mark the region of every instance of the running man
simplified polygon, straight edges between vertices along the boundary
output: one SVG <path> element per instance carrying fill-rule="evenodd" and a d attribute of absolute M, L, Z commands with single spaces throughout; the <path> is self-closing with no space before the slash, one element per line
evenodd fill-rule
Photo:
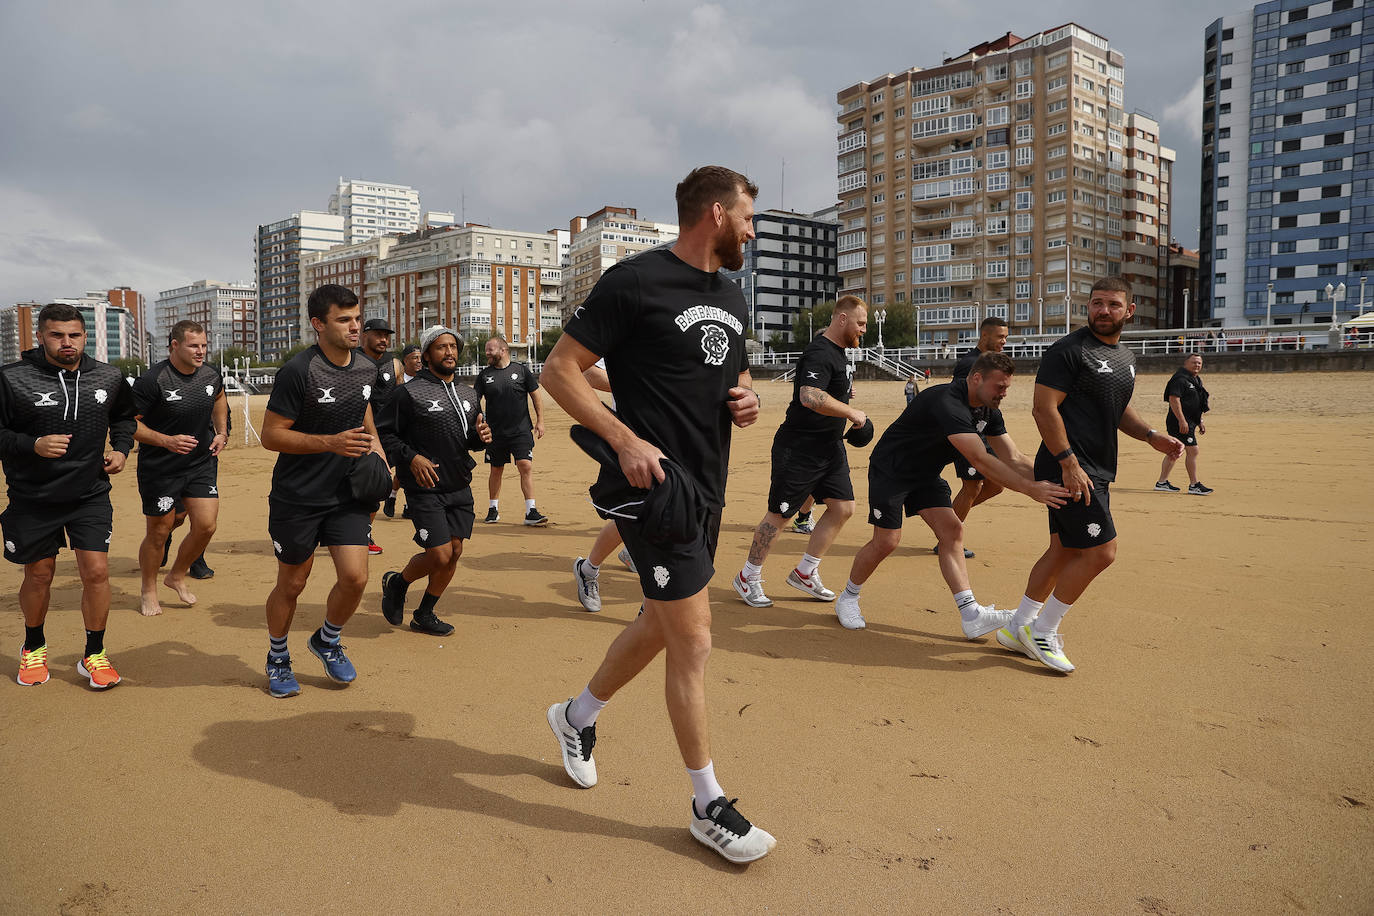
<path fill-rule="evenodd" d="M 189 529 L 163 582 L 188 607 L 198 601 L 185 581 L 194 561 L 202 556 L 216 529 L 218 512 L 217 457 L 228 441 L 228 404 L 219 370 L 205 362 L 208 346 L 205 329 L 197 322 L 182 320 L 172 327 L 168 344 L 168 358 L 150 367 L 131 387 L 139 419 L 135 439 L 140 443 L 136 473 L 147 531 L 139 550 L 141 581 L 140 613 L 152 617 L 162 612 L 157 592 L 157 579 L 162 553 L 180 514 L 189 520 Z"/>
<path fill-rule="evenodd" d="M 1206 432 L 1203 414 L 1210 410 L 1209 395 L 1200 378 L 1204 358 L 1199 354 L 1191 354 L 1166 384 L 1164 399 L 1170 407 L 1165 420 L 1168 434 L 1184 442 L 1185 465 L 1190 481 L 1188 494 L 1208 496 L 1214 491 L 1200 482 L 1197 471 L 1197 460 L 1200 449 L 1200 436 Z M 1170 483 L 1169 477 L 1177 459 L 1166 454 L 1162 461 L 1160 477 L 1155 486 L 1156 491 L 1178 492 L 1179 488 Z"/>
<path fill-rule="evenodd" d="M 788 585 L 818 600 L 833 601 L 836 593 L 824 586 L 818 570 L 821 559 L 854 511 L 855 502 L 844 438 L 847 428 L 861 428 L 868 422 L 865 413 L 849 406 L 852 369 L 844 351 L 858 346 L 866 329 L 867 309 L 865 301 L 849 294 L 838 299 L 829 326 L 804 349 L 794 377 L 794 395 L 772 442 L 771 478 L 766 514 L 756 527 L 746 563 L 732 581 L 738 596 L 751 607 L 767 607 L 774 604 L 763 591 L 761 568 L 779 531 L 810 495 L 824 503 L 826 509 L 810 537 L 804 555 L 785 580 Z"/>
<path fill-rule="evenodd" d="M 462 344 L 455 332 L 436 325 L 425 330 L 420 340 L 425 368 L 391 395 L 378 423 L 379 438 L 405 490 L 410 519 L 416 529 L 415 540 L 420 549 L 400 572 L 390 571 L 382 575 L 382 610 L 389 624 L 398 625 L 403 621 L 406 592 L 410 584 L 424 577 L 429 582 L 409 625 L 412 630 L 442 637 L 453 632 L 453 626 L 436 617 L 435 606 L 455 573 L 466 539 L 470 539 L 475 518 L 471 483 L 474 461 L 468 451 L 481 448 L 491 440 L 491 432 L 478 410 L 476 391 L 453 378 Z"/>
<path fill-rule="evenodd" d="M 940 569 L 960 615 L 963 634 L 972 641 L 1007 625 L 1011 612 L 979 604 L 970 586 L 962 542 L 963 525 L 952 507 L 949 485 L 940 473 L 960 453 L 987 479 L 1048 505 L 1062 505 L 1068 492 L 1056 484 L 1034 480 L 1031 460 L 1019 451 L 1006 429 L 999 406 L 1010 388 L 1015 365 L 1010 357 L 996 352 L 980 355 L 967 378 L 923 390 L 884 433 L 873 452 L 869 468 L 869 522 L 873 527 L 873 537 L 856 553 L 847 584 L 836 603 L 836 616 L 846 629 L 863 629 L 866 625 L 859 606 L 860 588 L 900 542 L 903 516 L 919 515 L 937 536 Z M 990 453 L 982 437 L 992 446 Z"/>
<path fill-rule="evenodd" d="M 1124 326 L 1135 310 L 1130 284 L 1117 276 L 1099 279 L 1091 289 L 1087 325 L 1058 340 L 1043 355 L 1035 382 L 1033 414 L 1042 439 L 1034 464 L 1035 478 L 1064 484 L 1073 501 L 1049 508 L 1049 546 L 1031 570 L 1026 588 L 1010 624 L 997 632 L 998 643 L 1066 674 L 1074 670 L 1057 627 L 1088 585 L 1112 564 L 1117 553 L 1116 534 L 1110 510 L 1109 485 L 1116 477 L 1119 431 L 1148 443 L 1156 450 L 1177 460 L 1184 444 L 1171 436 L 1157 433 L 1129 406 L 1135 382 L 1135 357 L 1129 348 L 1118 343 Z"/>
<path fill-rule="evenodd" d="M 606 521 L 599 532 L 587 557 L 577 557 L 573 567 L 575 588 L 579 602 L 586 611 L 592 613 L 600 612 L 602 606 L 599 588 L 599 574 L 601 565 L 614 549 L 623 544 L 615 521 Z M 609 393 L 611 389 L 604 359 L 600 359 L 584 372 L 584 377 L 595 390 Z M 633 573 L 638 573 L 627 550 L 621 548 L 618 557 Z M 610 406 L 614 411 L 614 397 Z"/>
<path fill-rule="evenodd" d="M 376 365 L 377 379 L 373 385 L 371 397 L 375 416 L 379 416 L 390 393 L 400 382 L 395 359 L 388 352 L 393 331 L 385 318 L 372 318 L 364 322 L 359 345 L 355 351 Z M 382 549 L 370 536 L 367 553 L 373 556 L 382 554 Z M 390 518 L 394 513 L 394 501 L 388 500 L 391 504 L 388 511 L 383 512 Z M 396 487 L 396 480 L 393 474 L 393 495 Z M 375 510 L 371 516 L 375 520 Z"/>
<path fill-rule="evenodd" d="M 525 363 L 512 363 L 508 343 L 499 335 L 486 341 L 484 353 L 489 367 L 478 374 L 474 387 L 485 406 L 485 416 L 492 429 L 493 440 L 486 450 L 486 461 L 490 466 L 489 483 L 489 507 L 484 523 L 499 522 L 498 502 L 505 466 L 514 458 L 518 472 L 526 509 L 524 524 L 528 526 L 546 526 L 549 520 L 536 509 L 532 476 L 532 455 L 535 439 L 543 437 L 542 400 L 538 381 Z M 531 423 L 526 398 L 533 404 L 536 419 Z"/>
<path fill-rule="evenodd" d="M 757 420 L 758 404 L 745 359 L 744 336 L 749 311 L 740 289 L 718 271 L 743 265 L 742 245 L 754 235 L 752 219 L 757 188 L 739 173 L 711 165 L 692 171 L 675 189 L 681 233 L 671 247 L 652 249 L 610 267 L 574 314 L 545 365 L 544 383 L 556 401 L 577 421 L 604 439 L 619 456 L 621 472 L 630 485 L 646 489 L 667 478 L 661 460 L 671 459 L 677 484 L 692 488 L 707 515 L 693 542 L 675 545 L 652 539 L 640 522 L 618 519 L 620 531 L 639 572 L 645 610 L 617 636 L 590 682 L 576 698 L 550 705 L 545 716 L 557 739 L 567 773 L 577 785 L 590 788 L 598 781 L 593 751 L 597 713 L 663 650 L 666 656 L 666 697 L 669 716 L 694 791 L 689 829 L 694 837 L 732 862 L 750 862 L 765 855 L 776 845 L 773 836 L 748 822 L 714 777 L 707 723 L 705 672 L 711 645 L 709 592 L 724 500 L 732 423 L 744 428 Z M 604 406 L 582 372 L 604 355 L 619 415 Z M 610 469 L 602 468 L 602 481 L 615 479 Z"/>
<path fill-rule="evenodd" d="M 111 475 L 121 472 L 134 442 L 135 406 L 130 387 L 117 368 L 85 355 L 86 331 L 82 313 L 72 305 L 48 304 L 40 310 L 37 321 L 40 346 L 23 352 L 20 360 L 0 368 L 0 461 L 8 487 L 9 506 L 0 515 L 5 559 L 24 567 L 18 602 L 26 624 L 17 683 L 33 687 L 49 680 L 48 653 L 44 630 L 57 554 L 64 545 L 72 547 L 82 585 L 81 609 L 87 640 L 77 670 L 93 689 L 106 689 L 121 681 L 103 646 L 110 601 L 107 554 L 112 536 Z M 111 450 L 104 451 L 107 434 Z"/>
<path fill-rule="evenodd" d="M 342 684 L 355 680 L 356 670 L 343 651 L 339 633 L 357 608 L 368 579 L 369 516 L 376 506 L 355 500 L 346 477 L 358 458 L 372 452 L 382 457 L 375 430 L 370 399 L 377 376 L 376 364 L 355 352 L 361 321 L 357 296 L 345 287 L 327 283 L 311 293 L 306 308 L 319 342 L 289 360 L 278 373 L 266 410 L 261 438 L 264 448 L 278 452 L 269 495 L 268 529 L 278 562 L 277 581 L 266 602 L 269 648 L 266 670 L 270 695 L 278 698 L 296 695 L 301 690 L 293 672 L 287 641 L 298 599 L 311 574 L 316 546 L 328 547 L 338 577 L 327 598 L 324 624 L 309 637 L 308 648 L 323 663 L 327 677 Z"/>
<path fill-rule="evenodd" d="M 961 522 L 966 521 L 969 513 L 973 507 L 994 497 L 1002 491 L 1003 487 L 988 481 L 960 455 L 956 455 L 954 465 L 961 484 L 960 492 L 953 497 L 952 505 Z M 987 352 L 1002 352 L 1007 342 L 1009 331 L 1008 321 L 999 317 L 986 317 L 980 325 L 980 336 L 977 346 L 957 359 L 952 370 L 952 380 L 966 379 L 978 357 Z M 975 557 L 975 553 L 965 547 L 965 557 L 971 559 Z M 932 551 L 938 553 L 937 545 Z"/>

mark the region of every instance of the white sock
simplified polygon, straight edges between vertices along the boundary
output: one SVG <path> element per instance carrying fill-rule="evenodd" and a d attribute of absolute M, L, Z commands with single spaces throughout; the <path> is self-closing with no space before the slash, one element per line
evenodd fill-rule
<path fill-rule="evenodd" d="M 608 701 L 599 700 L 591 693 L 589 688 L 585 688 L 567 707 L 566 717 L 569 724 L 579 731 L 595 723 L 597 717 Z"/>
<path fill-rule="evenodd" d="M 489 499 L 489 507 L 494 509 L 498 508 L 498 499 Z"/>
<path fill-rule="evenodd" d="M 599 565 L 594 564 L 588 559 L 583 559 L 581 563 L 581 571 L 583 579 L 591 579 L 596 578 L 599 574 Z"/>
<path fill-rule="evenodd" d="M 848 580 L 845 588 L 844 593 L 850 597 L 856 599 L 859 597 L 861 586 L 853 583 L 852 580 Z"/>
<path fill-rule="evenodd" d="M 804 553 L 800 562 L 798 563 L 797 568 L 804 576 L 809 576 L 815 573 L 822 558 L 812 556 L 808 553 Z"/>
<path fill-rule="evenodd" d="M 704 815 L 706 805 L 725 794 L 717 781 L 714 772 L 713 762 L 708 761 L 705 767 L 698 770 L 687 768 L 687 772 L 693 784 L 695 806 L 698 814 Z"/>
<path fill-rule="evenodd" d="M 747 561 L 743 566 L 742 575 L 748 581 L 754 581 L 761 578 L 761 566 Z"/>
<path fill-rule="evenodd" d="M 1072 605 L 1065 604 L 1052 594 L 1045 603 L 1043 609 L 1035 619 L 1032 628 L 1037 635 L 1046 635 L 1056 632 L 1058 626 L 1067 612 L 1071 609 Z"/>
<path fill-rule="evenodd" d="M 525 504 L 527 511 L 531 510 L 535 508 L 536 501 L 533 499 L 526 499 Z"/>
<path fill-rule="evenodd" d="M 1010 626 L 1013 632 L 1017 633 L 1022 626 L 1030 625 L 1044 606 L 1044 602 L 1038 602 L 1023 595 L 1013 616 Z"/>
<path fill-rule="evenodd" d="M 981 609 L 971 589 L 965 589 L 955 594 L 954 598 L 958 610 L 962 618 L 966 620 L 976 619 Z"/>

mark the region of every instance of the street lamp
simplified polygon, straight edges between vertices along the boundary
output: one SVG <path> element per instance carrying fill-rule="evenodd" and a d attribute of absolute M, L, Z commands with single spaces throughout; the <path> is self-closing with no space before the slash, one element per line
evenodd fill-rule
<path fill-rule="evenodd" d="M 1267 284 L 1266 317 L 1265 323 L 1266 327 L 1272 324 L 1272 308 L 1275 300 L 1274 287 L 1273 282 Z"/>
<path fill-rule="evenodd" d="M 916 353 L 916 358 L 919 362 L 920 356 L 920 307 L 918 305 L 914 307 L 915 327 Z"/>
<path fill-rule="evenodd" d="M 756 326 L 755 318 L 756 314 L 756 299 L 757 271 L 752 269 L 750 273 L 751 282 L 750 319 L 751 328 Z"/>
<path fill-rule="evenodd" d="M 1038 317 L 1037 336 L 1043 336 L 1044 332 L 1044 303 L 1043 296 L 1037 297 L 1037 313 Z"/>
<path fill-rule="evenodd" d="M 1363 316 L 1365 303 L 1365 289 L 1367 277 L 1361 276 L 1360 282 L 1359 316 Z"/>
<path fill-rule="evenodd" d="M 1333 326 L 1337 323 L 1337 303 L 1345 299 L 1346 291 L 1346 285 L 1342 282 L 1334 288 L 1329 282 L 1325 287 L 1325 291 L 1332 304 L 1332 318 L 1331 322 Z"/>
<path fill-rule="evenodd" d="M 1183 305 L 1182 328 L 1185 332 L 1188 328 L 1189 298 L 1189 290 L 1185 288 L 1183 291 Z"/>
<path fill-rule="evenodd" d="M 881 309 L 874 313 L 874 319 L 878 322 L 879 335 L 877 344 L 877 348 L 880 352 L 884 349 L 883 336 L 883 324 L 887 316 L 887 310 Z"/>

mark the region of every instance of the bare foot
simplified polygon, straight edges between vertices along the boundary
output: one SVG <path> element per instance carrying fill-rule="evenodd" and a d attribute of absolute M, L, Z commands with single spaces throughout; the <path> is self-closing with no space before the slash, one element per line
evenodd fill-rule
<path fill-rule="evenodd" d="M 156 616 L 161 614 L 162 610 L 156 594 L 143 594 L 141 597 L 140 613 L 144 616 Z"/>
<path fill-rule="evenodd" d="M 191 592 L 187 588 L 184 581 L 184 577 L 175 577 L 173 573 L 169 573 L 164 579 L 164 585 L 172 589 L 177 595 L 180 600 L 188 606 L 196 605 L 197 597 Z"/>

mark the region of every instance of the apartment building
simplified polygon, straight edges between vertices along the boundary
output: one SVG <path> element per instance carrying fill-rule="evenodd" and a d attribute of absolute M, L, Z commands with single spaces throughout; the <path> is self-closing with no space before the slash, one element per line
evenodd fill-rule
<path fill-rule="evenodd" d="M 302 340 L 312 340 L 313 333 L 305 309 L 309 294 L 323 284 L 336 284 L 348 288 L 358 296 L 364 318 L 387 316 L 386 287 L 375 275 L 375 268 L 379 261 L 387 257 L 398 241 L 398 236 L 383 235 L 351 244 L 340 245 L 322 251 L 302 253 L 299 259 L 301 308 L 304 323 L 300 331 Z"/>
<path fill-rule="evenodd" d="M 342 216 L 318 211 L 302 210 L 282 220 L 258 226 L 254 241 L 255 285 L 258 292 L 257 327 L 259 358 L 274 361 L 298 343 L 310 338 L 302 336 L 302 328 L 310 326 L 304 316 L 305 304 L 301 288 L 300 257 L 307 252 L 327 250 L 344 243 L 344 220 Z"/>
<path fill-rule="evenodd" d="M 820 302 L 837 299 L 836 244 L 838 225 L 836 207 L 810 213 L 799 213 L 783 210 L 756 211 L 753 222 L 756 237 L 745 244 L 743 268 L 726 274 L 739 285 L 750 304 L 751 322 L 758 340 L 766 343 L 774 333 L 785 333 L 790 341 L 794 321 L 802 309 L 811 308 Z"/>
<path fill-rule="evenodd" d="M 1127 114 L 1125 121 L 1125 162 L 1122 225 L 1123 234 L 1121 276 L 1132 285 L 1136 307 L 1132 323 L 1135 328 L 1171 327 L 1169 277 L 1163 256 L 1171 239 L 1171 206 L 1170 193 L 1175 151 L 1160 144 L 1158 122 L 1142 112 Z"/>
<path fill-rule="evenodd" d="M 677 225 L 640 219 L 635 208 L 607 205 L 589 216 L 572 218 L 569 225 L 568 269 L 565 273 L 562 300 L 564 317 L 585 300 L 598 279 L 609 267 L 628 256 L 676 240 L 680 229 Z"/>
<path fill-rule="evenodd" d="M 419 193 L 413 188 L 403 185 L 339 177 L 336 189 L 329 199 L 328 212 L 343 218 L 345 244 L 352 244 L 383 235 L 398 235 L 416 231 L 422 226 Z M 438 220 L 433 226 L 453 224 L 453 214 L 435 211 L 425 216 Z"/>
<path fill-rule="evenodd" d="M 156 329 L 150 363 L 165 355 L 172 328 L 177 322 L 184 320 L 195 321 L 205 328 L 210 351 L 209 360 L 218 361 L 220 352 L 231 347 L 246 350 L 249 354 L 257 352 L 257 319 L 256 314 L 257 290 L 252 283 L 221 283 L 202 279 L 185 286 L 161 292 L 155 302 Z"/>
<path fill-rule="evenodd" d="M 0 308 L 0 366 L 19 360 L 20 352 L 37 347 L 36 324 L 37 316 L 42 307 L 42 302 L 26 302 Z"/>
<path fill-rule="evenodd" d="M 1333 311 L 1346 318 L 1358 311 L 1361 282 L 1374 266 L 1374 84 L 1368 62 L 1374 55 L 1374 9 L 1361 0 L 1327 0 L 1315 3 L 1275 0 L 1214 21 L 1204 30 L 1202 163 L 1199 253 L 1199 315 L 1211 325 L 1229 326 L 1262 324 L 1270 310 L 1275 324 L 1331 322 Z M 1328 300 L 1325 289 L 1345 284 L 1345 299 Z"/>
<path fill-rule="evenodd" d="M 1104 37 L 1071 23 L 1025 38 L 1008 33 L 929 69 L 916 68 L 852 85 L 839 92 L 837 169 L 840 203 L 837 254 L 841 293 L 856 292 L 878 307 L 916 307 L 922 344 L 969 345 L 983 316 L 1007 317 L 1014 335 L 1062 333 L 1085 322 L 1087 293 L 1096 278 L 1120 273 L 1124 182 L 1124 58 Z"/>

